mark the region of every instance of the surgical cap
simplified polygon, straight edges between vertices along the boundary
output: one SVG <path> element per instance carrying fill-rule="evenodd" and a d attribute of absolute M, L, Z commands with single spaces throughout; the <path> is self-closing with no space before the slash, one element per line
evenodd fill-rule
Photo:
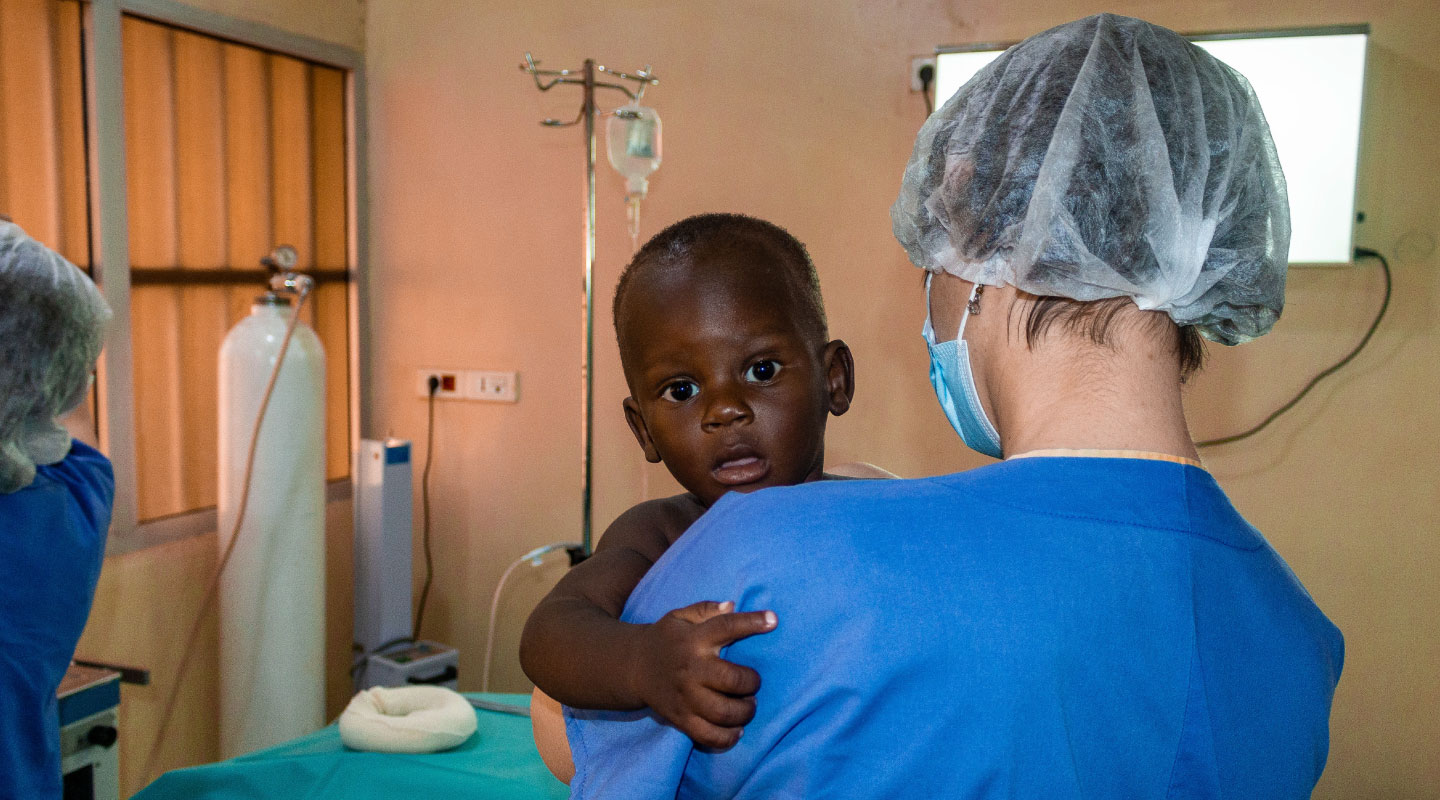
<path fill-rule="evenodd" d="M 1014 46 L 981 71 L 930 117 L 919 134 L 891 215 L 895 234 L 916 266 L 983 284 L 1013 286 L 1030 293 L 1086 301 L 1129 296 L 1140 309 L 1165 311 L 1179 325 L 1195 325 L 1206 338 L 1230 345 L 1266 334 L 1282 312 L 1290 232 L 1286 186 L 1265 118 L 1253 90 L 1242 75 L 1172 31 L 1132 18 L 1102 14 L 1050 29 Z"/>
<path fill-rule="evenodd" d="M 0 492 L 12 492 L 31 484 L 37 465 L 63 460 L 69 449 L 69 438 L 55 418 L 81 403 L 101 347 L 104 327 L 112 313 L 93 282 L 79 268 L 25 234 L 18 225 L 0 220 Z"/>

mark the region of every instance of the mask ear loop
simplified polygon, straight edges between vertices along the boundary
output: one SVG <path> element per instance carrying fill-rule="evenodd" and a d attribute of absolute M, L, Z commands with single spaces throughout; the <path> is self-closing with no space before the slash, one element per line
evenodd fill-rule
<path fill-rule="evenodd" d="M 979 301 L 985 285 L 979 283 L 975 283 L 970 294 L 957 331 L 956 341 L 961 340 L 967 321 L 972 314 L 977 315 L 981 312 Z M 927 314 L 922 331 L 923 336 L 929 344 L 937 344 L 931 320 L 931 287 L 934 274 L 927 271 L 925 285 Z"/>
<path fill-rule="evenodd" d="M 922 335 L 927 343 L 931 345 L 937 344 L 931 320 L 930 297 L 930 291 L 933 274 L 927 270 L 925 281 L 926 315 L 922 330 Z"/>
<path fill-rule="evenodd" d="M 957 341 L 963 338 L 963 334 L 970 315 L 978 315 L 980 311 L 979 299 L 983 291 L 983 285 L 979 283 L 975 283 L 967 301 L 966 307 L 961 319 L 956 337 Z"/>

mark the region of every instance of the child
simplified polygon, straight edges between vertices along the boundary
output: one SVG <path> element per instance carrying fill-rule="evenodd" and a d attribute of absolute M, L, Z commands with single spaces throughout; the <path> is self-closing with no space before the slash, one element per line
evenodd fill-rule
<path fill-rule="evenodd" d="M 828 339 L 817 274 L 802 243 L 776 225 L 737 214 L 706 214 L 685 219 L 660 232 L 640 250 L 620 278 L 614 302 L 615 323 L 629 396 L 623 403 L 626 420 L 650 463 L 663 462 L 687 493 L 634 506 L 609 527 L 592 557 L 571 570 L 531 614 L 520 643 L 521 666 L 541 691 L 572 707 L 622 710 L 649 707 L 703 747 L 732 746 L 753 714 L 760 677 L 752 670 L 720 659 L 718 650 L 739 639 L 774 629 L 773 612 L 730 613 L 734 603 L 704 602 L 674 611 L 652 625 L 630 625 L 618 620 L 630 593 L 665 550 L 722 495 L 835 477 L 822 472 L 827 415 L 847 412 L 853 395 L 853 361 L 846 344 Z M 893 476 L 871 467 L 864 477 Z"/>

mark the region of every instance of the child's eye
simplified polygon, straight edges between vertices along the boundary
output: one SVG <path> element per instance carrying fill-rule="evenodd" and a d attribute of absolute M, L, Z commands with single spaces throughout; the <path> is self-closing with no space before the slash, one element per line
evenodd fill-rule
<path fill-rule="evenodd" d="M 698 391 L 696 384 L 691 381 L 675 381 L 665 386 L 661 392 L 661 397 L 672 402 L 681 403 L 691 399 Z"/>
<path fill-rule="evenodd" d="M 780 363 L 772 359 L 767 359 L 756 362 L 747 369 L 744 376 L 747 381 L 758 383 L 765 383 L 774 379 L 781 369 Z"/>

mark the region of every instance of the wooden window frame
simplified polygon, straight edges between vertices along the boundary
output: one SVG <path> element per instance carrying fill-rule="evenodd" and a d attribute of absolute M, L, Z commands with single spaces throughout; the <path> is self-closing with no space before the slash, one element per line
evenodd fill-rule
<path fill-rule="evenodd" d="M 86 97 L 88 106 L 92 248 L 96 280 L 114 312 L 114 325 L 100 365 L 98 418 L 102 444 L 116 470 L 116 497 L 106 555 L 123 554 L 216 530 L 216 510 L 204 509 L 144 523 L 138 520 L 137 463 L 132 345 L 130 335 L 131 268 L 129 253 L 121 22 L 128 15 L 341 69 L 346 73 L 348 281 L 348 342 L 351 478 L 330 483 L 328 501 L 341 501 L 352 495 L 353 457 L 360 430 L 368 429 L 357 391 L 365 379 L 360 358 L 367 279 L 363 265 L 368 263 L 364 62 L 362 54 L 354 49 L 167 0 L 85 0 Z"/>

